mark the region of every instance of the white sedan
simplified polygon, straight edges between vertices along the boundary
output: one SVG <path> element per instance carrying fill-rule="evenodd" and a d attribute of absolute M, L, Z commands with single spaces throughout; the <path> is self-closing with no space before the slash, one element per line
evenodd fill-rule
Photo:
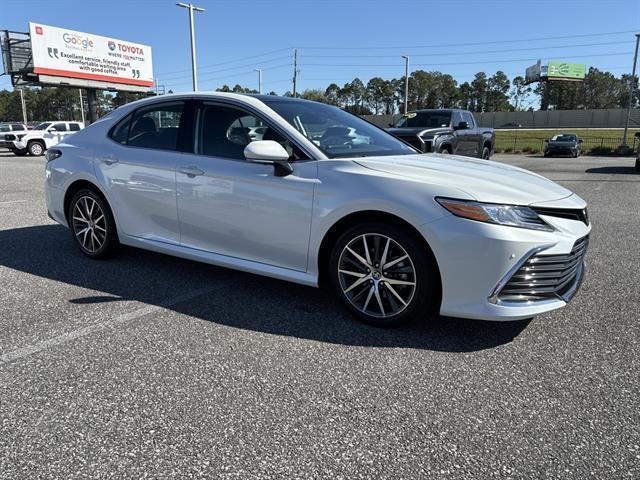
<path fill-rule="evenodd" d="M 92 259 L 112 255 L 119 243 L 313 286 L 328 284 L 353 314 L 372 324 L 391 326 L 413 317 L 426 318 L 434 314 L 490 320 L 518 320 L 562 307 L 573 297 L 581 283 L 590 227 L 583 198 L 535 173 L 498 163 L 463 157 L 421 154 L 382 130 L 338 108 L 314 102 L 273 96 L 193 94 L 163 96 L 131 103 L 116 110 L 47 152 L 46 199 L 50 217 L 68 227 L 80 250 Z M 353 141 L 366 136 L 368 142 Z"/>

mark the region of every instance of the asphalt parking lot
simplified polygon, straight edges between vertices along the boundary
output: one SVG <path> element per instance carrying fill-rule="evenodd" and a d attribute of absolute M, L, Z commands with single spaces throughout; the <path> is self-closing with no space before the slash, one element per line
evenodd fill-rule
<path fill-rule="evenodd" d="M 47 219 L 43 196 L 43 159 L 0 153 L 0 478 L 220 478 L 640 478 L 640 175 L 633 173 L 633 159 L 586 157 L 568 159 L 499 155 L 495 159 L 534 170 L 570 188 L 588 201 L 593 224 L 586 279 L 578 296 L 567 308 L 523 322 L 495 323 L 446 318 L 389 332 L 354 322 L 326 292 L 128 248 L 112 261 L 94 262 L 80 255 L 66 230 Z"/>

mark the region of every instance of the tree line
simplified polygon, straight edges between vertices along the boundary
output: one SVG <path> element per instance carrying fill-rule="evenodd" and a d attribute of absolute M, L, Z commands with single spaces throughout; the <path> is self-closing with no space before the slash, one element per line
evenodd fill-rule
<path fill-rule="evenodd" d="M 540 104 L 540 110 L 626 108 L 628 102 L 630 74 L 625 74 L 618 78 L 614 74 L 591 67 L 582 82 L 559 81 L 527 85 L 523 76 L 517 76 L 510 80 L 504 72 L 498 71 L 490 76 L 484 72 L 477 72 L 473 79 L 459 84 L 451 75 L 436 71 L 416 70 L 409 75 L 408 109 L 431 108 L 462 108 L 477 112 L 534 110 Z M 341 86 L 334 82 L 325 89 L 307 89 L 300 93 L 299 97 L 335 105 L 357 114 L 396 114 L 404 109 L 405 76 L 396 79 L 387 80 L 380 77 L 371 78 L 366 84 L 358 78 Z M 254 93 L 258 91 L 237 85 L 232 88 L 226 85 L 216 90 L 229 92 Z M 636 76 L 633 104 L 634 109 L 640 106 L 640 93 L 637 88 Z M 284 96 L 292 96 L 292 92 L 286 92 Z"/>
<path fill-rule="evenodd" d="M 477 112 L 534 110 L 534 106 L 544 110 L 625 108 L 628 103 L 630 75 L 624 74 L 618 77 L 609 72 L 591 67 L 582 82 L 554 82 L 527 84 L 521 75 L 511 79 L 501 70 L 492 75 L 482 72 L 476 73 L 473 79 L 459 84 L 451 75 L 437 71 L 416 70 L 409 75 L 408 108 L 462 108 Z M 402 111 L 404 106 L 405 76 L 395 79 L 371 78 L 366 84 L 358 78 L 341 85 L 332 83 L 324 89 L 308 89 L 298 93 L 298 97 L 335 105 L 357 114 L 394 114 Z M 81 120 L 79 89 L 72 88 L 23 88 L 28 120 Z M 22 109 L 19 91 L 1 90 L 0 95 L 0 121 L 13 121 L 22 119 Z M 131 101 L 141 98 L 146 94 L 119 92 L 115 94 L 99 91 L 97 106 L 99 116 Z M 215 91 L 243 93 L 259 93 L 255 90 L 237 84 L 233 87 L 225 85 Z M 638 81 L 636 76 L 633 103 L 634 108 L 640 107 L 640 93 L 637 88 Z M 292 92 L 286 92 L 284 96 L 292 96 Z"/>

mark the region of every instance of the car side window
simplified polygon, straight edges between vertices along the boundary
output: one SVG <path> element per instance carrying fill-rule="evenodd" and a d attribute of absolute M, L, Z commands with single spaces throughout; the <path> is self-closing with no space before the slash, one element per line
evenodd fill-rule
<path fill-rule="evenodd" d="M 67 127 L 65 123 L 57 123 L 53 125 L 52 126 L 49 130 L 54 129 L 58 132 L 63 132 L 67 131 Z"/>
<path fill-rule="evenodd" d="M 25 127 L 23 125 L 19 124 L 12 124 L 11 127 L 13 131 L 20 131 L 25 130 Z"/>
<path fill-rule="evenodd" d="M 198 146 L 199 153 L 204 155 L 241 160 L 245 160 L 244 149 L 250 142 L 260 140 L 272 140 L 281 144 L 289 154 L 291 160 L 296 160 L 309 158 L 302 151 L 265 122 L 254 115 L 239 108 L 219 105 L 206 105 L 201 106 Z"/>
<path fill-rule="evenodd" d="M 460 112 L 453 112 L 452 117 L 452 126 L 456 126 L 459 125 L 460 122 L 464 121 L 462 116 Z"/>
<path fill-rule="evenodd" d="M 117 129 L 112 132 L 112 138 L 121 143 L 124 134 L 124 130 L 128 130 L 125 144 L 129 146 L 166 150 L 177 150 L 178 133 L 184 107 L 184 102 L 176 102 L 176 103 L 156 105 L 150 106 L 136 111 L 132 118 L 130 127 L 121 129 L 123 131 L 116 131 Z M 117 136 L 120 140 L 115 138 Z"/>
<path fill-rule="evenodd" d="M 475 122 L 472 114 L 468 112 L 463 112 L 462 114 L 464 118 L 464 122 L 465 120 L 468 124 L 469 128 L 474 128 L 475 126 Z"/>
<path fill-rule="evenodd" d="M 69 126 L 69 130 L 72 131 L 79 131 L 80 129 L 80 125 L 76 123 L 70 123 Z"/>

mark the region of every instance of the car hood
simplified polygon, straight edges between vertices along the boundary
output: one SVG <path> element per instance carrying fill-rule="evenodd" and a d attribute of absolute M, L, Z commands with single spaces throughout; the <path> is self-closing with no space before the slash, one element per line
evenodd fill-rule
<path fill-rule="evenodd" d="M 353 160 L 363 167 L 431 184 L 449 187 L 464 192 L 473 199 L 484 202 L 523 205 L 529 205 L 563 199 L 572 195 L 571 191 L 535 173 L 516 167 L 496 162 L 453 155 L 424 154 L 363 158 Z"/>
<path fill-rule="evenodd" d="M 451 132 L 451 129 L 446 127 L 429 128 L 427 127 L 413 127 L 411 128 L 388 128 L 387 132 L 393 135 L 401 136 L 408 135 L 418 135 L 422 136 L 427 135 L 432 135 Z"/>

